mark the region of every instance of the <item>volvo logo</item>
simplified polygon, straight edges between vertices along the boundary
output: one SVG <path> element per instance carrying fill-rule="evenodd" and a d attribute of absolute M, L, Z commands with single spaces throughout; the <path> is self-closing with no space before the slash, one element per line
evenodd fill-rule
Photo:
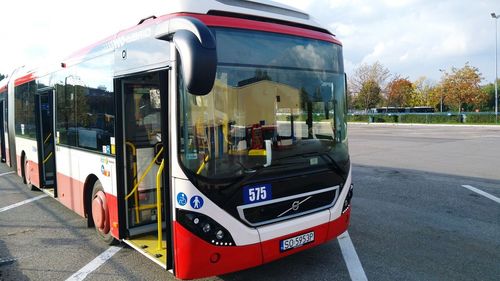
<path fill-rule="evenodd" d="M 310 199 L 313 196 L 309 196 L 301 201 L 298 200 L 293 202 L 291 207 L 282 213 L 277 216 L 278 218 L 283 216 L 293 210 L 295 212 L 299 210 L 301 204 Z"/>

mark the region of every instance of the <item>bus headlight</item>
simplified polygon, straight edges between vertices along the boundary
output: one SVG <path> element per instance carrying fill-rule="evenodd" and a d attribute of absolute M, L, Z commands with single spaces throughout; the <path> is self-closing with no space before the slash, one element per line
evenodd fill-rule
<path fill-rule="evenodd" d="M 206 223 L 202 228 L 203 232 L 206 233 L 210 232 L 211 229 L 210 224 Z"/>
<path fill-rule="evenodd" d="M 222 240 L 224 237 L 224 232 L 222 230 L 218 230 L 216 233 L 216 237 L 218 240 Z"/>
<path fill-rule="evenodd" d="M 344 202 L 342 212 L 343 213 L 349 208 L 351 204 L 351 200 L 353 195 L 353 185 L 351 184 L 349 188 L 349 190 Z"/>
<path fill-rule="evenodd" d="M 235 246 L 234 240 L 229 232 L 217 222 L 211 218 L 203 214 L 185 210 L 179 209 L 177 211 L 177 221 L 184 227 L 205 241 L 216 246 Z"/>

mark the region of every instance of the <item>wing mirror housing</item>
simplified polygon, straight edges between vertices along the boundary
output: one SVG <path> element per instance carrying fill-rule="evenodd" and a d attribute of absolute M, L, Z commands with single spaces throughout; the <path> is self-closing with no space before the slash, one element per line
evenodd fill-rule
<path fill-rule="evenodd" d="M 197 19 L 192 17 L 177 17 L 158 25 L 155 38 L 173 42 L 179 54 L 182 65 L 182 73 L 188 92 L 195 95 L 206 95 L 212 90 L 215 79 L 217 64 L 217 60 L 216 41 L 211 31 L 204 23 Z"/>

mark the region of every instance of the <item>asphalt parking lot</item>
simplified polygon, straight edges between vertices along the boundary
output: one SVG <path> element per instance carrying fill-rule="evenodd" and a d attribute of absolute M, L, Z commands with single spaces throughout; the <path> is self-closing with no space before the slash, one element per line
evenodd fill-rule
<path fill-rule="evenodd" d="M 353 267 L 337 240 L 266 265 L 236 273 L 205 279 L 212 280 L 349 280 L 358 272 L 363 272 L 368 280 L 500 280 L 500 201 L 496 201 L 500 196 L 500 127 L 469 127 L 405 126 L 350 124 L 349 138 L 355 188 L 349 234 L 360 262 Z M 87 229 L 85 221 L 52 198 L 42 197 L 43 193 L 29 190 L 7 166 L 0 164 L 0 280 L 67 280 L 109 248 L 98 240 L 92 229 Z M 127 246 L 123 246 L 115 255 L 87 275 L 86 280 L 174 280 L 172 275 Z M 33 198 L 38 200 L 6 210 L 9 206 Z"/>

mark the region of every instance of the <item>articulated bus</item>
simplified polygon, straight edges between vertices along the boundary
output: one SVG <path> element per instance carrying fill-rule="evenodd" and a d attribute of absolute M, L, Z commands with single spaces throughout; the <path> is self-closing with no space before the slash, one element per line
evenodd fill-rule
<path fill-rule="evenodd" d="M 341 44 L 334 35 L 320 26 L 306 13 L 269 1 L 215 0 L 183 0 L 166 2 L 167 15 L 145 18 L 134 26 L 81 50 L 51 66 L 18 69 L 0 84 L 1 154 L 29 187 L 40 189 L 83 217 L 105 243 L 123 241 L 182 280 L 217 275 L 260 265 L 321 244 L 337 237 L 348 228 L 352 193 L 350 158 L 348 152 L 346 120 L 346 85 Z"/>

